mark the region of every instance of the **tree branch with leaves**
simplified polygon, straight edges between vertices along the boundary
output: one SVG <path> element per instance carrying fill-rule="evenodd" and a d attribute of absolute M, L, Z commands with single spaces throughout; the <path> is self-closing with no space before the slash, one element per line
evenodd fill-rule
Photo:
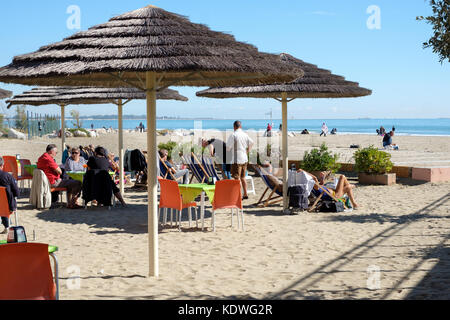
<path fill-rule="evenodd" d="M 430 4 L 432 8 L 433 12 L 432 16 L 425 17 L 421 16 L 416 17 L 417 20 L 421 21 L 425 20 L 427 24 L 432 24 L 434 33 L 432 37 L 426 42 L 423 45 L 424 48 L 432 48 L 434 53 L 438 54 L 440 63 L 442 63 L 446 60 L 450 61 L 450 0 L 430 0 Z"/>

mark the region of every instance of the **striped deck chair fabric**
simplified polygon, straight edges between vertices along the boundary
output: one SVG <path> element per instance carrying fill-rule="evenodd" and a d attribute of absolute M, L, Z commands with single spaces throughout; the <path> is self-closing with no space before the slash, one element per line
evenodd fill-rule
<path fill-rule="evenodd" d="M 204 157 L 206 156 L 202 157 L 202 163 L 207 173 L 210 177 L 215 177 L 217 180 L 218 181 L 222 180 L 219 175 L 215 167 L 215 164 L 213 159 L 209 157 Z"/>

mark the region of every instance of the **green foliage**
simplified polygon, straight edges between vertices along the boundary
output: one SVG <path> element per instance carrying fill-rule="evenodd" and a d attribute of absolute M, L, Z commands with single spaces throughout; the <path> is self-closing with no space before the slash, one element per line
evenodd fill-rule
<path fill-rule="evenodd" d="M 16 109 L 15 122 L 15 126 L 19 131 L 26 132 L 28 128 L 28 124 L 26 110 L 26 106 L 17 106 Z"/>
<path fill-rule="evenodd" d="M 392 170 L 393 164 L 390 159 L 391 159 L 391 154 L 379 150 L 373 146 L 371 146 L 366 148 L 357 150 L 354 155 L 355 163 L 355 169 L 357 172 L 361 172 L 369 174 L 382 174 L 390 172 Z"/>
<path fill-rule="evenodd" d="M 67 129 L 65 129 L 73 134 L 77 131 L 80 131 L 86 133 L 89 137 L 90 132 L 89 134 L 89 131 L 83 128 L 81 128 L 69 129 L 71 128 Z"/>
<path fill-rule="evenodd" d="M 425 17 L 421 16 L 416 17 L 417 20 L 425 20 L 427 23 L 432 25 L 434 34 L 428 41 L 423 44 L 423 48 L 432 48 L 434 53 L 438 54 L 440 63 L 446 60 L 450 61 L 450 5 L 449 0 L 430 0 L 430 4 L 432 8 L 433 12 L 432 16 Z"/>
<path fill-rule="evenodd" d="M 173 141 L 170 141 L 166 143 L 160 143 L 158 146 L 158 150 L 165 149 L 168 151 L 168 160 L 171 160 L 172 158 L 172 152 L 175 147 L 177 147 L 177 143 Z"/>
<path fill-rule="evenodd" d="M 80 115 L 79 111 L 75 110 L 71 110 L 70 114 L 71 116 L 75 121 L 76 122 L 72 122 L 73 126 L 77 129 L 81 129 L 82 127 L 82 121 L 80 121 Z"/>
<path fill-rule="evenodd" d="M 330 171 L 334 173 L 339 170 L 340 166 L 337 162 L 339 158 L 338 154 L 333 154 L 329 151 L 325 143 L 323 143 L 318 150 L 317 148 L 311 150 L 310 152 L 305 152 L 305 154 L 301 166 L 302 169 L 309 172 L 318 171 Z"/>

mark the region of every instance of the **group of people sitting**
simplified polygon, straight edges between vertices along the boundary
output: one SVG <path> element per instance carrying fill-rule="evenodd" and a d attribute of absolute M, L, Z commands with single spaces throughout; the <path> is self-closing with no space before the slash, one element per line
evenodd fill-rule
<path fill-rule="evenodd" d="M 109 158 L 106 149 L 100 146 L 94 149 L 94 154 L 87 160 L 81 156 L 81 148 L 70 148 L 70 154 L 63 165 L 59 166 L 55 159 L 58 152 L 56 145 L 52 144 L 47 146 L 46 151 L 38 160 L 37 164 L 37 168 L 43 171 L 48 179 L 51 188 L 66 188 L 68 196 L 68 208 L 73 209 L 82 208 L 77 203 L 81 194 L 82 186 L 82 182 L 69 178 L 64 172 L 85 172 L 88 170 L 98 170 L 113 171 L 117 169 L 117 163 Z M 124 207 L 126 204 L 116 184 L 111 181 L 113 192 L 116 197 Z"/>

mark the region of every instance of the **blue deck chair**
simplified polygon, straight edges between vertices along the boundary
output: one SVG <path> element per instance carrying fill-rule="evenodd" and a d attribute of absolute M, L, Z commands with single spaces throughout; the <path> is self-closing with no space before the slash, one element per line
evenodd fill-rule
<path fill-rule="evenodd" d="M 203 156 L 202 159 L 202 164 L 205 169 L 205 170 L 209 176 L 217 179 L 217 181 L 218 181 L 222 180 L 219 175 L 215 167 L 215 164 L 213 159 L 212 158 Z"/>
<path fill-rule="evenodd" d="M 169 169 L 168 167 L 160 157 L 159 160 L 159 168 L 160 176 L 165 179 L 176 181 L 182 179 L 182 177 L 179 177 L 178 180 L 177 179 Z"/>
<path fill-rule="evenodd" d="M 207 183 L 209 178 L 209 176 L 194 154 L 192 152 L 191 157 L 188 157 L 182 156 L 182 160 L 189 168 L 192 173 L 191 180 L 190 178 L 190 182 L 191 184 L 194 177 L 198 180 L 199 183 Z"/>

